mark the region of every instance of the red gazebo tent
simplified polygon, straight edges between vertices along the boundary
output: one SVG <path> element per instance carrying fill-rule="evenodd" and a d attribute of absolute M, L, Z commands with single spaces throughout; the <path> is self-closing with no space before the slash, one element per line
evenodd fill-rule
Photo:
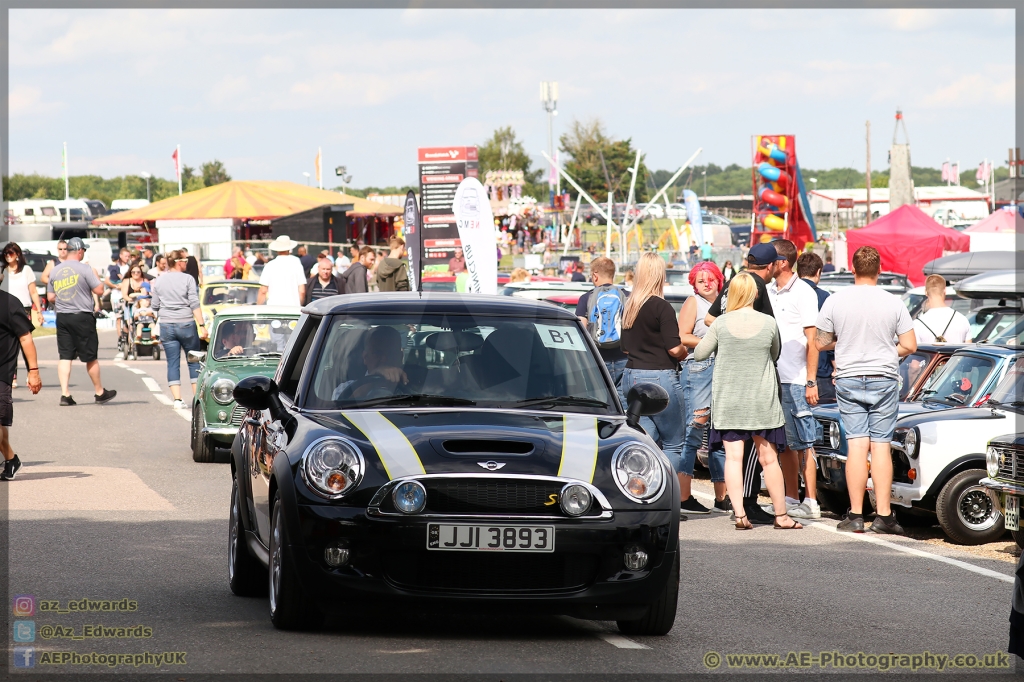
<path fill-rule="evenodd" d="M 880 251 L 882 270 L 905 274 L 915 286 L 924 284 L 923 266 L 930 261 L 953 252 L 969 251 L 971 237 L 940 225 L 915 206 L 907 204 L 860 229 L 848 230 L 846 234 L 848 250 L 849 267 L 852 271 L 852 256 L 859 247 L 871 245 Z"/>

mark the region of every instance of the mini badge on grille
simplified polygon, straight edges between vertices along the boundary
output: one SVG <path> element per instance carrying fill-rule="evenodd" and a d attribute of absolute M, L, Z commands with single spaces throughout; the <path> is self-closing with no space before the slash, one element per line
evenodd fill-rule
<path fill-rule="evenodd" d="M 500 469 L 504 467 L 506 463 L 500 463 L 492 460 L 484 462 L 476 462 L 479 466 L 489 471 L 495 471 Z"/>

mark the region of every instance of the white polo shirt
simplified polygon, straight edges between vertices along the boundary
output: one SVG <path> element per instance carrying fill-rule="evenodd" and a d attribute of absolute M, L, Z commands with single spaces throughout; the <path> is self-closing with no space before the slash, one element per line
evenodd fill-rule
<path fill-rule="evenodd" d="M 786 285 L 780 289 L 775 280 L 766 287 L 779 330 L 782 344 L 780 356 L 777 365 L 781 383 L 805 385 L 807 380 L 806 356 L 807 350 L 806 327 L 815 327 L 818 315 L 817 295 L 809 285 L 794 273 Z"/>

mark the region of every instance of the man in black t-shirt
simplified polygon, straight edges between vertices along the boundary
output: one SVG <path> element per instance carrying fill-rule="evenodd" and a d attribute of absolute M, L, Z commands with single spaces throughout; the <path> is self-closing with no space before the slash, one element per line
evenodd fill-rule
<path fill-rule="evenodd" d="M 19 300 L 6 291 L 0 291 L 0 451 L 3 455 L 4 465 L 0 475 L 0 480 L 12 480 L 22 465 L 10 444 L 9 429 L 13 423 L 12 385 L 7 378 L 14 377 L 20 350 L 24 353 L 28 366 L 28 387 L 33 394 L 37 394 L 42 385 L 39 373 L 36 350 L 32 336 L 33 327 Z"/>
<path fill-rule="evenodd" d="M 766 284 L 774 277 L 776 262 L 786 260 L 785 256 L 779 255 L 772 243 L 760 243 L 753 245 L 748 254 L 746 271 L 752 275 L 757 287 L 758 292 L 753 305 L 754 310 L 774 317 L 774 312 L 767 291 Z M 757 505 L 757 497 L 760 487 L 760 476 L 761 468 L 752 441 L 746 441 L 744 453 L 744 508 L 751 523 L 769 524 L 775 519 Z M 727 283 L 717 299 L 711 306 L 705 319 L 705 324 L 710 327 L 715 318 L 722 315 L 727 308 L 729 283 Z"/>

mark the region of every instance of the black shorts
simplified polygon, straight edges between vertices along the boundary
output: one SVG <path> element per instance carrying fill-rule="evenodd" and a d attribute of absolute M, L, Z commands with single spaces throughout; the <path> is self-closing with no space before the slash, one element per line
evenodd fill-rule
<path fill-rule="evenodd" d="M 13 412 L 12 389 L 12 385 L 7 382 L 0 381 L 0 426 L 9 427 L 13 426 Z"/>
<path fill-rule="evenodd" d="M 90 362 L 98 358 L 98 336 L 96 326 L 96 319 L 92 313 L 86 312 L 76 313 L 56 313 L 56 329 L 58 353 L 59 360 L 71 360 L 78 359 L 84 362 Z"/>

